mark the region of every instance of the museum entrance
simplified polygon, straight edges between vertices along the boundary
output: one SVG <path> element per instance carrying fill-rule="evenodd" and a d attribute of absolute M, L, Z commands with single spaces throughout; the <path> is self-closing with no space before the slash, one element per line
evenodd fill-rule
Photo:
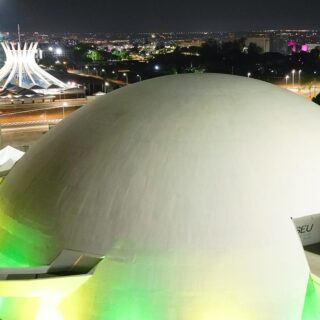
<path fill-rule="evenodd" d="M 298 218 L 292 219 L 300 238 L 311 272 L 315 275 L 320 278 L 320 214 L 311 215 Z"/>

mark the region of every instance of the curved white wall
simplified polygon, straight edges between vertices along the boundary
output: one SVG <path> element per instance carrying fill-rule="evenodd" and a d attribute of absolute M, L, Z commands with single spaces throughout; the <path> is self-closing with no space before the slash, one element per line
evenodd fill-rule
<path fill-rule="evenodd" d="M 17 249 L 22 260 L 32 251 L 39 255 L 39 263 L 48 263 L 64 248 L 109 256 L 102 264 L 86 289 L 95 304 L 109 305 L 108 295 L 119 287 L 125 297 L 134 289 L 104 279 L 126 278 L 130 283 L 141 283 L 140 289 L 162 310 L 162 319 L 253 319 L 300 319 L 308 277 L 308 268 L 300 241 L 290 217 L 296 217 L 320 212 L 320 109 L 315 105 L 293 94 L 265 83 L 251 79 L 215 74 L 164 77 L 129 86 L 100 99 L 72 115 L 43 138 L 17 165 L 0 189 L 0 210 L 11 226 L 17 223 L 28 235 L 35 228 L 38 236 Z M 99 319 L 99 307 L 89 308 L 84 314 Z M 8 226 L 2 225 L 3 232 L 10 234 Z"/>

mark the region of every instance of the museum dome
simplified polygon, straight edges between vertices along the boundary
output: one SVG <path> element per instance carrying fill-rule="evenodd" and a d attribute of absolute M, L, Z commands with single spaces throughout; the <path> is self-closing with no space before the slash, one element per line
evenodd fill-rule
<path fill-rule="evenodd" d="M 172 304 L 185 305 L 178 310 L 175 318 L 162 314 L 163 319 L 301 319 L 301 315 L 309 272 L 308 266 L 299 237 L 291 218 L 320 213 L 320 108 L 302 97 L 267 83 L 243 77 L 215 74 L 189 74 L 163 77 L 131 85 L 96 99 L 60 123 L 31 148 L 8 176 L 0 188 L 0 210 L 3 223 L 0 230 L 4 255 L 25 265 L 47 265 L 64 249 L 105 256 L 138 269 L 148 277 L 145 284 L 147 292 L 157 292 L 157 287 L 166 282 L 166 294 Z M 201 317 L 191 316 L 197 308 L 203 309 L 204 304 L 211 307 Z M 139 272 L 130 270 L 133 279 Z M 204 299 L 198 292 L 206 292 Z"/>

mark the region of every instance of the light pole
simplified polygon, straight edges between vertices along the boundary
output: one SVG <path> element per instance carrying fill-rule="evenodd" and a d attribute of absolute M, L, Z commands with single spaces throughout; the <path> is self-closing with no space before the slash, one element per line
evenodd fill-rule
<path fill-rule="evenodd" d="M 128 85 L 128 77 L 127 73 L 123 73 L 123 75 L 126 79 L 126 85 Z"/>
<path fill-rule="evenodd" d="M 295 74 L 296 70 L 292 70 L 292 84 L 294 88 L 295 82 L 294 83 L 295 78 Z"/>
<path fill-rule="evenodd" d="M 110 85 L 109 82 L 105 82 L 104 85 L 104 90 L 105 88 L 104 92 L 107 93 L 107 87 L 111 86 Z"/>
<path fill-rule="evenodd" d="M 248 72 L 247 75 L 248 78 L 252 77 L 251 76 L 251 72 Z"/>
<path fill-rule="evenodd" d="M 139 78 L 139 82 L 143 81 L 142 80 L 141 76 L 138 74 L 137 75 L 138 80 Z"/>
<path fill-rule="evenodd" d="M 87 64 L 85 67 L 86 71 L 87 69 L 87 74 L 89 74 L 89 68 Z"/>
<path fill-rule="evenodd" d="M 298 73 L 298 81 L 300 87 L 301 85 L 301 74 L 302 70 L 299 70 Z"/>
<path fill-rule="evenodd" d="M 63 102 L 62 106 L 63 114 L 63 120 L 65 117 L 65 109 L 64 108 L 69 104 L 67 102 Z"/>
<path fill-rule="evenodd" d="M 288 76 L 290 75 L 287 75 L 285 76 L 286 86 L 288 85 L 288 81 L 290 77 Z"/>

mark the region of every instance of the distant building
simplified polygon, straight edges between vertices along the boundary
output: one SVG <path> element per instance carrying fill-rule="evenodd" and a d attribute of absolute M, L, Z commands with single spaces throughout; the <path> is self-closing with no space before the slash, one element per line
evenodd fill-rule
<path fill-rule="evenodd" d="M 256 45 L 262 49 L 262 52 L 270 52 L 270 37 L 248 37 L 246 40 L 246 46 L 248 47 L 251 43 Z"/>
<path fill-rule="evenodd" d="M 270 51 L 273 52 L 282 53 L 280 54 L 287 55 L 288 53 L 288 44 L 287 40 L 277 37 L 273 37 L 275 38 L 271 38 L 270 47 Z"/>
<path fill-rule="evenodd" d="M 201 47 L 205 42 L 205 40 L 201 39 L 187 39 L 189 40 L 185 40 L 177 41 L 177 45 L 181 47 L 189 48 L 190 47 Z"/>
<path fill-rule="evenodd" d="M 307 48 L 308 52 L 309 52 L 314 49 L 320 49 L 320 43 L 308 43 L 306 44 Z"/>

